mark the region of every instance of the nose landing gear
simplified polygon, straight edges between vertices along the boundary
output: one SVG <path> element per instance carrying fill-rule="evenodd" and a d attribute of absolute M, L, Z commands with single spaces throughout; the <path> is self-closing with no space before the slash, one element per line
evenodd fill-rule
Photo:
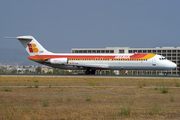
<path fill-rule="evenodd" d="M 164 72 L 164 76 L 167 76 L 168 73 L 166 69 Z"/>

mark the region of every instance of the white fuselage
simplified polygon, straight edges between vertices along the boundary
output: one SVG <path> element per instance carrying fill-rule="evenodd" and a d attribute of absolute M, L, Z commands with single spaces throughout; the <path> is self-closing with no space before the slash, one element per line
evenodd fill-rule
<path fill-rule="evenodd" d="M 80 69 L 85 69 L 89 67 L 90 68 L 96 70 L 100 69 L 105 70 L 167 70 L 176 68 L 176 64 L 166 59 L 164 59 L 164 57 L 160 55 L 155 55 L 155 56 L 149 59 L 134 60 L 128 59 L 112 59 L 108 60 L 102 59 L 93 60 L 83 59 L 68 59 L 68 60 L 67 64 L 55 64 L 57 63 L 52 64 L 48 63 L 43 63 L 49 66 L 58 68 L 63 69 L 69 69 L 73 70 Z M 75 54 L 74 57 L 76 56 Z M 66 56 L 68 56 L 67 54 Z"/>

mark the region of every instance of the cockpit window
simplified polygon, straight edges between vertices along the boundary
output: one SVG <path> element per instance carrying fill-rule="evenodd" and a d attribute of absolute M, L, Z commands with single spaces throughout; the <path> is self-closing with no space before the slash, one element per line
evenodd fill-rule
<path fill-rule="evenodd" d="M 159 60 L 166 60 L 166 58 L 159 58 Z"/>

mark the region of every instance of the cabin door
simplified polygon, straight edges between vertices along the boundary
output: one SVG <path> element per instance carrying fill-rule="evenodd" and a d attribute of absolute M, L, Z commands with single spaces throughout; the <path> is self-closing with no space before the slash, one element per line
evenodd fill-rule
<path fill-rule="evenodd" d="M 152 59 L 152 66 L 156 66 L 156 59 Z"/>

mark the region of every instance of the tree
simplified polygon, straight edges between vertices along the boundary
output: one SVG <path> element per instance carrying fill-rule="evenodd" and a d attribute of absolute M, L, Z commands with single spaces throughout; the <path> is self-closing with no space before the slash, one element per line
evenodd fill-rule
<path fill-rule="evenodd" d="M 11 73 L 17 73 L 17 70 L 12 70 Z"/>
<path fill-rule="evenodd" d="M 41 73 L 41 67 L 39 65 L 36 69 L 37 74 L 38 73 Z"/>
<path fill-rule="evenodd" d="M 114 70 L 110 70 L 109 73 L 109 75 L 115 75 Z"/>
<path fill-rule="evenodd" d="M 0 73 L 3 73 L 5 71 L 2 69 L 0 69 Z"/>
<path fill-rule="evenodd" d="M 53 74 L 59 74 L 59 69 L 58 68 L 54 68 L 53 70 Z"/>

